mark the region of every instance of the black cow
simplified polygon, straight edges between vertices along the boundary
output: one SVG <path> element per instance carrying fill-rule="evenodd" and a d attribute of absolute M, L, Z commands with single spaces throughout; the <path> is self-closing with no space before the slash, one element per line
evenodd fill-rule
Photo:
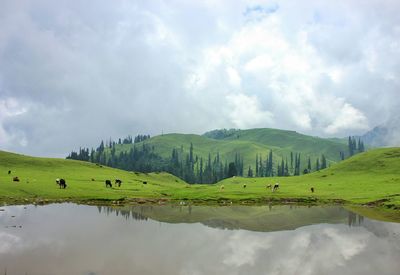
<path fill-rule="evenodd" d="M 9 176 L 11 174 L 11 170 L 9 170 L 8 172 Z"/>
<path fill-rule="evenodd" d="M 64 189 L 68 186 L 67 185 L 65 179 L 62 179 L 62 177 L 59 181 L 60 190 L 61 188 Z"/>
<path fill-rule="evenodd" d="M 147 181 L 143 181 L 143 184 L 147 184 Z"/>
<path fill-rule="evenodd" d="M 311 192 L 314 193 L 314 189 L 315 188 L 311 187 Z"/>
<path fill-rule="evenodd" d="M 116 179 L 115 182 L 115 186 L 121 187 L 122 181 L 120 179 Z"/>
<path fill-rule="evenodd" d="M 19 182 L 20 181 L 19 177 L 15 176 L 14 178 L 13 176 L 13 181 L 15 182 Z"/>
<path fill-rule="evenodd" d="M 243 188 L 246 188 L 248 186 L 245 184 L 243 184 Z"/>
<path fill-rule="evenodd" d="M 112 184 L 110 180 L 106 180 L 105 182 L 106 188 L 108 187 L 112 188 Z"/>

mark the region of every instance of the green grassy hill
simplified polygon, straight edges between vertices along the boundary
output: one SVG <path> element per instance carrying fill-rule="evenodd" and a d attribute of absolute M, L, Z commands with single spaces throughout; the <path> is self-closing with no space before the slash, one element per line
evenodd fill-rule
<path fill-rule="evenodd" d="M 306 175 L 293 177 L 257 178 L 246 178 L 236 177 L 227 179 L 212 185 L 202 184 L 190 185 L 167 173 L 153 173 L 147 174 L 128 172 L 78 161 L 29 157 L 0 151 L 0 201 L 12 203 L 31 202 L 37 199 L 46 199 L 52 201 L 107 201 L 120 200 L 124 202 L 136 201 L 140 199 L 150 199 L 156 202 L 163 200 L 190 200 L 197 203 L 222 203 L 226 204 L 235 203 L 269 203 L 273 202 L 328 203 L 336 202 L 360 205 L 365 204 L 372 206 L 379 206 L 391 209 L 400 209 L 400 148 L 384 148 L 369 151 L 352 157 L 323 170 Z M 122 188 L 105 189 L 104 179 L 123 179 Z M 64 190 L 58 188 L 54 180 L 61 177 L 67 180 L 68 188 Z M 280 183 L 280 190 L 273 192 L 266 185 Z M 12 176 L 18 176 L 22 181 L 12 182 Z M 310 190 L 311 186 L 316 190 L 313 194 Z M 8 176 L 8 170 L 13 172 Z M 143 181 L 149 182 L 144 186 Z M 242 184 L 247 184 L 245 189 Z"/>
<path fill-rule="evenodd" d="M 329 168 L 316 172 L 298 177 L 270 178 L 232 178 L 222 181 L 217 185 L 225 185 L 224 191 L 231 188 L 233 193 L 239 192 L 239 190 L 243 189 L 242 184 L 247 183 L 246 192 L 249 197 L 261 194 L 264 189 L 265 198 L 267 198 L 272 194 L 264 187 L 268 184 L 280 183 L 281 189 L 274 195 L 274 198 L 314 198 L 318 200 L 332 200 L 345 201 L 360 204 L 368 203 L 372 205 L 378 204 L 382 204 L 388 207 L 395 207 L 400 208 L 400 148 L 383 148 L 368 151 L 357 155 L 336 164 Z M 310 188 L 315 187 L 315 192 L 311 193 Z"/>
<path fill-rule="evenodd" d="M 60 159 L 31 157 L 2 151 L 0 151 L 0 201 L 15 202 L 31 201 L 35 199 L 86 201 L 84 200 L 117 200 L 130 198 L 153 197 L 163 197 L 162 193 L 166 191 L 170 192 L 176 188 L 181 188 L 187 185 L 186 183 L 172 175 L 165 173 L 150 173 L 148 174 L 124 171 L 94 164 L 86 162 Z M 109 179 L 114 183 L 114 179 L 121 179 L 123 182 L 121 187 L 105 188 L 105 179 Z M 55 182 L 56 178 L 64 178 L 67 182 L 67 189 L 60 189 Z M 19 178 L 20 182 L 14 182 L 12 178 L 16 176 Z M 142 184 L 144 180 L 148 183 L 146 185 Z M 8 173 L 9 169 L 11 172 L 10 176 Z"/>
<path fill-rule="evenodd" d="M 207 159 L 209 152 L 214 157 L 218 152 L 223 160 L 233 161 L 237 152 L 243 157 L 245 170 L 250 166 L 255 167 L 256 154 L 261 155 L 264 161 L 272 148 L 274 161 L 276 163 L 280 162 L 282 158 L 290 160 L 290 153 L 300 153 L 302 162 L 300 167 L 305 168 L 308 157 L 311 157 L 313 168 L 317 157 L 319 159 L 323 153 L 330 164 L 340 160 L 340 152 L 347 152 L 347 145 L 342 142 L 337 142 L 333 140 L 309 136 L 292 131 L 263 128 L 259 129 L 237 130 L 234 134 L 224 137 L 213 138 L 219 130 L 212 131 L 201 136 L 192 134 L 167 134 L 153 137 L 143 142 L 155 147 L 155 152 L 165 158 L 169 158 L 173 148 L 182 148 L 185 153 L 189 153 L 190 143 L 193 143 L 194 149 L 194 154 Z M 116 145 L 116 152 L 128 151 L 134 146 L 131 144 Z M 142 143 L 137 143 L 136 146 L 140 147 Z"/>

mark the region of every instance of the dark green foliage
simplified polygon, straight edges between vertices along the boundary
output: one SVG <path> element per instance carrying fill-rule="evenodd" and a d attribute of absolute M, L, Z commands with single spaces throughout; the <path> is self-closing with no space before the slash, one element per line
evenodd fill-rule
<path fill-rule="evenodd" d="M 256 165 L 255 163 L 256 171 L 256 177 L 259 177 L 259 163 L 258 154 L 256 154 Z"/>
<path fill-rule="evenodd" d="M 72 159 L 84 161 L 90 161 L 90 157 L 89 150 L 88 148 L 80 148 L 78 153 L 73 151 L 67 157 L 67 159 Z"/>
<path fill-rule="evenodd" d="M 230 162 L 229 164 L 228 171 L 228 178 L 232 177 L 237 175 L 237 171 L 236 166 L 234 162 Z"/>
<path fill-rule="evenodd" d="M 324 155 L 325 154 L 322 154 L 321 161 L 321 165 L 320 169 L 324 169 L 327 168 L 327 161 Z"/>
<path fill-rule="evenodd" d="M 363 141 L 362 142 L 360 138 L 358 138 L 358 142 L 355 137 L 348 136 L 348 144 L 349 156 L 352 156 L 358 153 L 364 152 L 365 151 L 365 147 Z"/>
<path fill-rule="evenodd" d="M 203 136 L 214 139 L 223 139 L 232 136 L 236 135 L 236 136 L 238 139 L 240 135 L 240 129 L 235 129 L 231 128 L 233 129 L 222 129 L 210 131 L 203 134 Z"/>
<path fill-rule="evenodd" d="M 111 141 L 107 142 L 107 147 L 105 147 L 103 140 L 96 151 L 92 149 L 90 153 L 88 148 L 80 148 L 79 152 L 71 152 L 67 158 L 77 160 L 88 161 L 105 165 L 130 171 L 147 172 L 153 172 L 166 171 L 183 179 L 189 183 L 214 183 L 219 181 L 228 177 L 229 173 L 233 173 L 232 167 L 228 167 L 226 159 L 224 165 L 218 152 L 213 158 L 209 152 L 208 156 L 208 160 L 204 162 L 203 158 L 194 154 L 194 147 L 191 142 L 188 153 L 186 155 L 182 145 L 179 149 L 173 148 L 169 158 L 163 158 L 155 152 L 155 146 L 142 143 L 138 145 L 134 144 L 132 148 L 128 151 L 117 152 L 116 147 L 116 143 Z M 243 176 L 243 159 L 239 153 L 236 152 L 234 162 L 234 175 Z M 151 137 L 147 135 L 139 135 L 134 138 L 135 142 L 141 142 Z M 122 141 L 119 139 L 118 143 L 125 144 L 133 141 L 129 136 Z M 253 172 L 249 166 L 248 175 L 253 176 Z"/>
<path fill-rule="evenodd" d="M 320 165 L 319 158 L 317 158 L 316 163 L 316 171 L 319 171 L 320 169 Z"/>
<path fill-rule="evenodd" d="M 301 163 L 300 156 L 300 152 L 298 155 L 296 152 L 295 159 L 295 163 L 294 174 L 295 176 L 299 176 L 300 174 L 300 167 Z"/>
<path fill-rule="evenodd" d="M 138 143 L 144 141 L 148 139 L 150 139 L 150 135 L 137 135 L 136 137 L 135 135 L 134 142 L 134 143 Z M 131 144 L 132 142 L 132 138 L 130 138 L 131 143 L 130 141 Z"/>
<path fill-rule="evenodd" d="M 249 166 L 247 176 L 251 178 L 252 176 L 253 178 L 253 169 L 252 171 L 251 166 Z"/>

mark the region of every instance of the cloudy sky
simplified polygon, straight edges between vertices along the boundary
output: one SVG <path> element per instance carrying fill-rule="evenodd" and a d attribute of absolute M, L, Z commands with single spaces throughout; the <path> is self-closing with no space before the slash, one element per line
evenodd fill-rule
<path fill-rule="evenodd" d="M 343 136 L 363 133 L 377 125 L 390 122 L 396 117 L 399 108 L 400 82 L 400 2 L 396 0 L 346 1 L 214 1 L 208 0 L 200 1 L 170 0 L 138 1 L 2 0 L 0 4 L 0 149 L 42 156 L 65 156 L 70 150 L 85 146 L 96 146 L 102 138 L 114 138 L 143 133 L 154 135 L 170 132 L 198 133 L 217 128 L 240 128 L 269 127 L 295 130 L 303 133 L 322 136 Z"/>

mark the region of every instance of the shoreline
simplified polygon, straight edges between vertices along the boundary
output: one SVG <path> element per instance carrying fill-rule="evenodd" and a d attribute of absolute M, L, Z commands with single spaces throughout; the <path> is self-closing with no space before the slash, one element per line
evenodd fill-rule
<path fill-rule="evenodd" d="M 58 199 L 34 198 L 9 198 L 0 198 L 0 207 L 24 205 L 29 205 L 29 204 L 42 206 L 43 205 L 69 203 L 93 206 L 105 206 L 116 207 L 144 205 L 151 205 L 198 206 L 213 206 L 217 207 L 242 206 L 288 205 L 309 206 L 309 207 L 318 206 L 341 206 L 365 217 L 377 220 L 400 223 L 400 208 L 396 206 L 394 207 L 388 207 L 384 204 L 387 200 L 383 199 L 367 203 L 359 204 L 339 199 L 325 200 L 321 200 L 312 197 L 306 198 L 290 198 L 248 199 L 234 200 L 219 198 L 221 199 L 188 199 L 144 198 L 96 199 L 82 199 L 70 198 Z"/>

